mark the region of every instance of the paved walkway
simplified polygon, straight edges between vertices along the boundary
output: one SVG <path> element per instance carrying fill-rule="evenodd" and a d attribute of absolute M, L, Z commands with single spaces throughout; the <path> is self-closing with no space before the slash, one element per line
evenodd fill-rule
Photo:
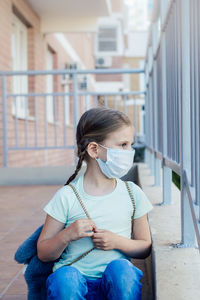
<path fill-rule="evenodd" d="M 181 205 L 180 192 L 176 186 L 172 183 L 171 186 L 171 204 L 161 205 L 162 199 L 162 187 L 154 184 L 154 178 L 146 164 L 140 164 L 139 166 L 140 180 L 143 190 L 155 208 L 149 213 L 149 222 L 151 230 L 153 242 L 152 252 L 154 258 L 153 263 L 156 286 L 156 300 L 167 300 L 171 299 L 175 300 L 200 299 L 200 287 L 199 283 L 200 273 L 200 260 L 198 248 L 173 247 L 177 244 L 181 242 Z M 160 171 L 160 181 L 162 186 L 162 171 Z"/>
<path fill-rule="evenodd" d="M 38 227 L 44 222 L 45 214 L 42 209 L 44 206 L 51 198 L 60 186 L 13 186 L 9 187 L 0 187 L 0 267 L 0 299 L 7 300 L 26 300 L 27 288 L 23 276 L 23 266 L 14 261 L 14 255 L 19 245 Z M 141 281 L 143 284 L 143 296 L 142 300 L 152 300 L 151 287 L 149 283 L 151 276 L 149 265 L 150 258 L 143 260 L 134 260 L 134 263 L 143 271 L 144 275 Z"/>

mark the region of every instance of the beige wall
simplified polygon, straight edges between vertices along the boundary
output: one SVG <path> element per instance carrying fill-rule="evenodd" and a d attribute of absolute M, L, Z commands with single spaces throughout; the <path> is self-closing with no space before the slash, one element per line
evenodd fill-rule
<path fill-rule="evenodd" d="M 145 58 L 141 57 L 136 57 L 138 58 L 132 57 L 124 57 L 123 60 L 123 64 L 128 64 L 129 66 L 129 68 L 138 69 L 140 69 L 140 60 L 142 60 Z M 135 74 L 131 75 L 131 90 L 133 90 L 138 91 L 140 88 L 140 84 L 139 82 L 140 78 L 138 74 Z M 140 97 L 139 95 L 138 97 Z"/>
<path fill-rule="evenodd" d="M 94 34 L 90 33 L 67 33 L 66 36 L 68 40 L 74 49 L 76 49 L 76 51 L 78 55 L 84 63 L 85 66 L 89 69 L 93 69 L 94 67 Z"/>
<path fill-rule="evenodd" d="M 115 12 L 119 12 L 120 14 L 123 10 L 123 0 L 111 0 L 112 7 L 112 11 Z"/>

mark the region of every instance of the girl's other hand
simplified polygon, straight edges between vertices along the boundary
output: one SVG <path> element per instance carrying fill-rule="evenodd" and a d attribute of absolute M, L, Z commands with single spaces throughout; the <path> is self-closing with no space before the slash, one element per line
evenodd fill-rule
<path fill-rule="evenodd" d="M 102 250 L 110 250 L 115 249 L 115 243 L 117 235 L 114 233 L 110 231 L 101 229 L 95 229 L 94 231 L 94 235 L 92 237 L 93 242 L 95 247 Z"/>
<path fill-rule="evenodd" d="M 68 226 L 70 236 L 70 240 L 72 241 L 77 240 L 84 237 L 91 237 L 94 235 L 94 231 L 97 230 L 95 223 L 91 220 L 87 219 L 79 219 L 77 220 Z"/>

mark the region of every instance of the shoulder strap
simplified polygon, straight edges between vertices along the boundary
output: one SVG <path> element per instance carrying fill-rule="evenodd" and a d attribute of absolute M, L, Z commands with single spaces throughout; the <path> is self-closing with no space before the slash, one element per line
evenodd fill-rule
<path fill-rule="evenodd" d="M 77 198 L 83 209 L 85 213 L 89 220 L 90 218 L 91 220 L 91 218 L 83 202 L 80 197 L 80 196 L 77 191 L 75 187 L 71 184 L 68 185 L 73 189 L 73 190 Z M 132 219 L 134 218 L 136 207 L 134 197 L 131 191 L 127 181 L 125 181 L 125 184 L 131 200 L 133 205 L 133 214 Z"/>
<path fill-rule="evenodd" d="M 84 205 L 80 197 L 80 196 L 77 191 L 75 187 L 71 184 L 68 185 L 71 187 L 75 194 L 85 213 L 89 220 L 90 218 L 91 220 L 91 218 Z M 75 259 L 71 262 L 66 265 L 69 266 L 78 261 L 87 255 L 96 248 L 94 247 L 89 250 L 85 252 L 81 255 Z"/>
<path fill-rule="evenodd" d="M 130 197 L 133 205 L 133 210 L 132 221 L 134 218 L 136 208 L 136 206 L 135 202 L 134 197 L 131 191 L 127 181 L 125 181 L 125 184 Z"/>
<path fill-rule="evenodd" d="M 85 207 L 84 203 L 83 202 L 80 197 L 80 196 L 77 191 L 75 187 L 73 186 L 75 185 L 70 184 L 69 185 L 73 190 L 77 198 L 83 209 L 85 213 L 88 218 L 88 219 L 92 219 L 91 218 L 86 208 Z"/>

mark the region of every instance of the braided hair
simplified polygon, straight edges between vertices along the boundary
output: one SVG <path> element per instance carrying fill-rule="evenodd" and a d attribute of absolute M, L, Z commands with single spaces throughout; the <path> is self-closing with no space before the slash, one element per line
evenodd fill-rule
<path fill-rule="evenodd" d="M 87 147 L 90 142 L 102 143 L 106 138 L 109 133 L 113 132 L 121 127 L 125 125 L 130 126 L 131 122 L 127 115 L 122 112 L 115 110 L 103 107 L 99 107 L 97 108 L 93 108 L 85 112 L 81 117 L 77 126 L 76 134 L 77 150 L 77 154 L 79 159 L 74 173 L 70 176 L 65 185 L 68 185 L 71 181 L 75 179 L 82 166 L 83 161 L 89 162 L 89 156 L 87 152 Z"/>

